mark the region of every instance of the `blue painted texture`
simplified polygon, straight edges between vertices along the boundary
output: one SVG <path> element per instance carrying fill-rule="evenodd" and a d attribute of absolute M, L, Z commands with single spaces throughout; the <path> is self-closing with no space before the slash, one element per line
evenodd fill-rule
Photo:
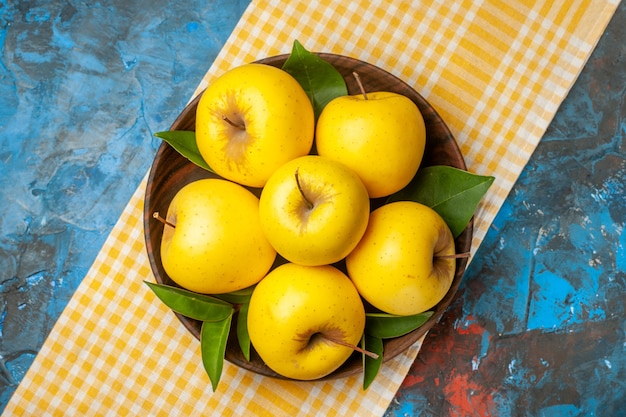
<path fill-rule="evenodd" d="M 150 165 L 159 142 L 151 137 L 153 132 L 166 129 L 185 104 L 249 2 L 243 1 L 104 0 L 100 1 L 0 0 L 0 243 L 0 412 L 27 370 L 54 323 L 82 279 L 135 188 Z M 467 273 L 460 291 L 441 323 L 433 329 L 386 416 L 618 416 L 626 411 L 626 329 L 624 309 L 626 298 L 626 203 L 624 199 L 626 115 L 626 3 L 622 3 L 613 21 L 506 202 Z"/>
<path fill-rule="evenodd" d="M 442 321 L 430 332 L 419 355 L 385 417 L 424 416 L 620 416 L 626 415 L 626 217 L 626 3 L 622 2 L 611 23 L 496 218 L 467 272 L 459 292 Z"/>
<path fill-rule="evenodd" d="M 24 375 L 55 322 L 92 263 L 109 232 L 150 165 L 160 141 L 151 137 L 155 131 L 166 130 L 184 106 L 248 5 L 248 1 L 177 1 L 163 0 L 137 1 L 110 0 L 98 1 L 0 0 L 0 237 L 0 412 Z"/>

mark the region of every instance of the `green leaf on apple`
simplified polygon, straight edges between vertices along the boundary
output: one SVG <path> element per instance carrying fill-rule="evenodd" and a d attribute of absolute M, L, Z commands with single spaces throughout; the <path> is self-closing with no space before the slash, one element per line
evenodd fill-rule
<path fill-rule="evenodd" d="M 382 339 L 399 337 L 409 333 L 423 325 L 433 314 L 432 310 L 418 314 L 406 316 L 401 316 L 384 313 L 366 313 L 366 320 L 365 334 Z"/>
<path fill-rule="evenodd" d="M 379 371 L 383 361 L 383 350 L 384 348 L 382 339 L 365 333 L 361 340 L 361 348 L 370 352 L 377 354 L 379 358 L 375 359 L 365 354 L 362 355 L 363 359 L 363 390 L 366 390 L 374 380 Z"/>
<path fill-rule="evenodd" d="M 200 341 L 202 362 L 206 372 L 211 382 L 214 393 L 215 392 L 219 382 L 222 372 L 227 342 L 230 330 L 232 318 L 232 314 L 223 320 L 210 322 L 208 321 L 202 323 Z"/>
<path fill-rule="evenodd" d="M 246 360 L 250 362 L 250 350 L 251 344 L 250 337 L 248 332 L 247 321 L 249 305 L 249 302 L 241 304 L 238 312 L 236 332 L 239 346 Z"/>
<path fill-rule="evenodd" d="M 236 327 L 236 331 L 238 343 L 244 357 L 248 362 L 250 359 L 250 350 L 251 344 L 247 326 L 247 319 L 249 303 L 255 284 L 253 286 L 229 293 L 219 294 L 214 294 L 213 296 L 227 302 L 238 306 L 238 310 Z"/>
<path fill-rule="evenodd" d="M 190 318 L 201 321 L 209 321 L 213 322 L 223 320 L 233 314 L 234 308 L 231 304 L 211 296 L 197 293 L 176 287 L 144 281 L 164 304 L 174 311 Z"/>
<path fill-rule="evenodd" d="M 343 96 L 348 94 L 346 83 L 342 75 L 337 71 L 335 67 L 315 54 L 307 51 L 299 41 L 295 40 L 293 46 L 292 51 L 285 63 L 283 64 L 282 69 L 294 77 L 303 88 L 309 97 L 314 109 L 315 119 L 316 121 L 325 105 L 336 97 Z"/>
<path fill-rule="evenodd" d="M 255 287 L 254 285 L 237 291 L 234 291 L 229 293 L 217 294 L 213 294 L 212 296 L 232 304 L 241 304 L 248 303 Z"/>
<path fill-rule="evenodd" d="M 461 234 L 471 219 L 480 201 L 496 178 L 492 176 L 482 176 L 449 166 L 438 165 L 421 168 L 410 183 L 403 189 L 392 195 L 388 198 L 388 202 L 406 200 L 415 201 L 431 207 L 444 219 L 450 228 L 455 238 Z"/>
<path fill-rule="evenodd" d="M 155 132 L 154 136 L 161 139 L 169 144 L 184 157 L 186 158 L 198 166 L 210 172 L 214 172 L 206 162 L 201 155 L 196 142 L 196 136 L 194 131 L 176 130 L 172 131 Z"/>

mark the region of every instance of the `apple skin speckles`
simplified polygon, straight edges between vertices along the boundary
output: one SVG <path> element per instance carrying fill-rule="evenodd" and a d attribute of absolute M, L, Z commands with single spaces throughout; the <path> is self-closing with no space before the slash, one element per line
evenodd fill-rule
<path fill-rule="evenodd" d="M 335 263 L 346 257 L 358 243 L 366 229 L 369 217 L 370 201 L 366 188 L 354 172 L 338 162 L 316 155 L 307 155 L 293 160 L 280 167 L 270 178 L 261 192 L 259 211 L 262 227 L 267 238 L 280 255 L 291 262 L 304 265 L 326 265 Z"/>
<path fill-rule="evenodd" d="M 361 299 L 356 289 L 348 277 L 338 269 L 332 266 L 306 266 L 288 263 L 271 271 L 257 286 L 251 297 L 248 313 L 248 328 L 251 342 L 265 363 L 276 372 L 285 377 L 302 380 L 312 380 L 321 378 L 331 373 L 342 365 L 353 352 L 351 348 L 331 341 L 331 339 L 345 344 L 357 346 L 363 333 L 365 324 L 365 310 Z"/>
<path fill-rule="evenodd" d="M 245 64 L 226 72 L 212 82 L 201 95 L 196 114 L 196 138 L 199 151 L 209 166 L 221 177 L 249 187 L 263 187 L 273 172 L 287 161 L 309 153 L 313 144 L 314 128 L 314 117 L 313 108 L 304 90 L 293 77 L 281 69 L 261 64 Z"/>
<path fill-rule="evenodd" d="M 426 311 L 435 306 L 447 293 L 454 279 L 456 261 L 453 256 L 455 252 L 455 245 L 453 236 L 445 222 L 434 210 L 422 204 L 410 201 L 400 201 L 384 205 L 372 212 L 367 230 L 358 245 L 346 258 L 346 263 L 348 274 L 365 300 L 386 313 L 400 315 L 412 315 Z"/>

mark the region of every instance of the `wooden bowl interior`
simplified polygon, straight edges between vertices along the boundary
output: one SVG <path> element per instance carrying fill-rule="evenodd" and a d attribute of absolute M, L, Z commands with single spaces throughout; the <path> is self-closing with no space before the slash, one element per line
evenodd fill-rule
<path fill-rule="evenodd" d="M 450 131 L 437 113 L 424 98 L 404 82 L 386 71 L 365 62 L 351 58 L 332 54 L 320 53 L 318 55 L 333 65 L 344 77 L 350 94 L 356 94 L 360 92 L 352 73 L 356 71 L 359 75 L 366 91 L 391 91 L 405 95 L 416 103 L 423 115 L 427 131 L 426 149 L 422 166 L 447 165 L 466 170 L 464 159 Z M 157 282 L 170 285 L 176 285 L 166 274 L 161 263 L 160 248 L 163 225 L 151 217 L 155 210 L 165 214 L 175 193 L 185 185 L 196 180 L 216 176 L 192 164 L 165 142 L 156 153 L 147 184 L 144 207 L 144 229 L 147 251 L 153 273 Z M 384 361 L 389 360 L 406 350 L 424 335 L 441 317 L 457 291 L 467 264 L 467 259 L 457 259 L 455 278 L 450 289 L 442 301 L 435 307 L 433 316 L 420 328 L 404 336 L 384 341 Z M 284 378 L 267 367 L 252 348 L 250 362 L 246 361 L 241 352 L 235 337 L 235 331 L 231 331 L 231 336 L 228 342 L 225 358 L 232 363 L 257 373 L 278 378 Z M 195 115 L 200 95 L 190 102 L 171 126 L 170 130 L 195 130 Z M 349 376 L 362 372 L 362 360 L 360 354 L 355 353 L 344 365 L 323 379 L 331 379 Z M 464 231 L 455 241 L 457 253 L 470 252 L 473 229 L 471 222 Z M 198 340 L 200 333 L 200 322 L 177 314 L 180 321 Z M 281 55 L 261 60 L 257 62 L 279 67 L 286 61 L 288 55 Z"/>

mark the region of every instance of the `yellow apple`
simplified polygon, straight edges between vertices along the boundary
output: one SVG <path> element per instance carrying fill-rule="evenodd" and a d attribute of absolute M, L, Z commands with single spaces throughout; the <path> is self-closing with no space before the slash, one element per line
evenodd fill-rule
<path fill-rule="evenodd" d="M 281 69 L 261 64 L 247 64 L 234 68 L 220 76 L 206 88 L 199 101 L 196 116 L 196 140 L 201 155 L 212 169 L 222 177 L 247 186 L 262 187 L 275 169 L 293 158 L 308 154 L 312 146 L 314 133 L 314 115 L 312 105 L 305 91 L 293 77 Z"/>
<path fill-rule="evenodd" d="M 268 272 L 276 257 L 276 252 L 265 237 L 260 227 L 258 198 L 242 186 L 226 180 L 213 178 L 198 180 L 186 185 L 178 191 L 171 202 L 165 219 L 169 224 L 164 226 L 161 247 L 161 255 L 163 268 L 172 280 L 182 287 L 196 292 L 215 294 L 230 292 L 248 287 L 258 282 Z"/>
<path fill-rule="evenodd" d="M 455 273 L 455 245 L 452 233 L 443 219 L 433 209 L 416 202 L 400 201 L 384 205 L 373 211 L 365 234 L 355 249 L 346 259 L 347 271 L 362 297 L 374 306 L 384 312 L 397 315 L 409 315 L 421 313 L 435 306 L 445 295 L 451 286 Z"/>
<path fill-rule="evenodd" d="M 315 155 L 307 155 L 288 162 L 279 168 L 270 178 L 263 189 L 260 198 L 260 216 L 262 229 L 270 242 L 281 256 L 292 262 L 305 265 L 324 265 L 334 263 L 342 259 L 355 247 L 365 231 L 369 217 L 370 200 L 367 191 L 357 175 L 344 165 L 330 159 Z"/>
<path fill-rule="evenodd" d="M 248 313 L 248 329 L 251 343 L 266 365 L 279 374 L 292 379 L 311 380 L 326 376 L 342 365 L 354 351 L 343 344 L 358 345 L 363 333 L 365 324 L 365 313 L 362 301 L 356 289 L 350 280 L 344 273 L 332 266 L 305 266 L 288 263 L 280 266 L 270 272 L 255 288 L 251 297 Z"/>
<path fill-rule="evenodd" d="M 319 154 L 343 163 L 357 172 L 367 189 L 371 198 L 383 197 L 398 191 L 407 185 L 416 173 L 422 160 L 425 148 L 426 132 L 423 117 L 416 104 L 405 96 L 390 92 L 374 92 L 372 93 L 337 97 L 327 104 L 320 114 L 316 129 L 316 147 Z"/>

